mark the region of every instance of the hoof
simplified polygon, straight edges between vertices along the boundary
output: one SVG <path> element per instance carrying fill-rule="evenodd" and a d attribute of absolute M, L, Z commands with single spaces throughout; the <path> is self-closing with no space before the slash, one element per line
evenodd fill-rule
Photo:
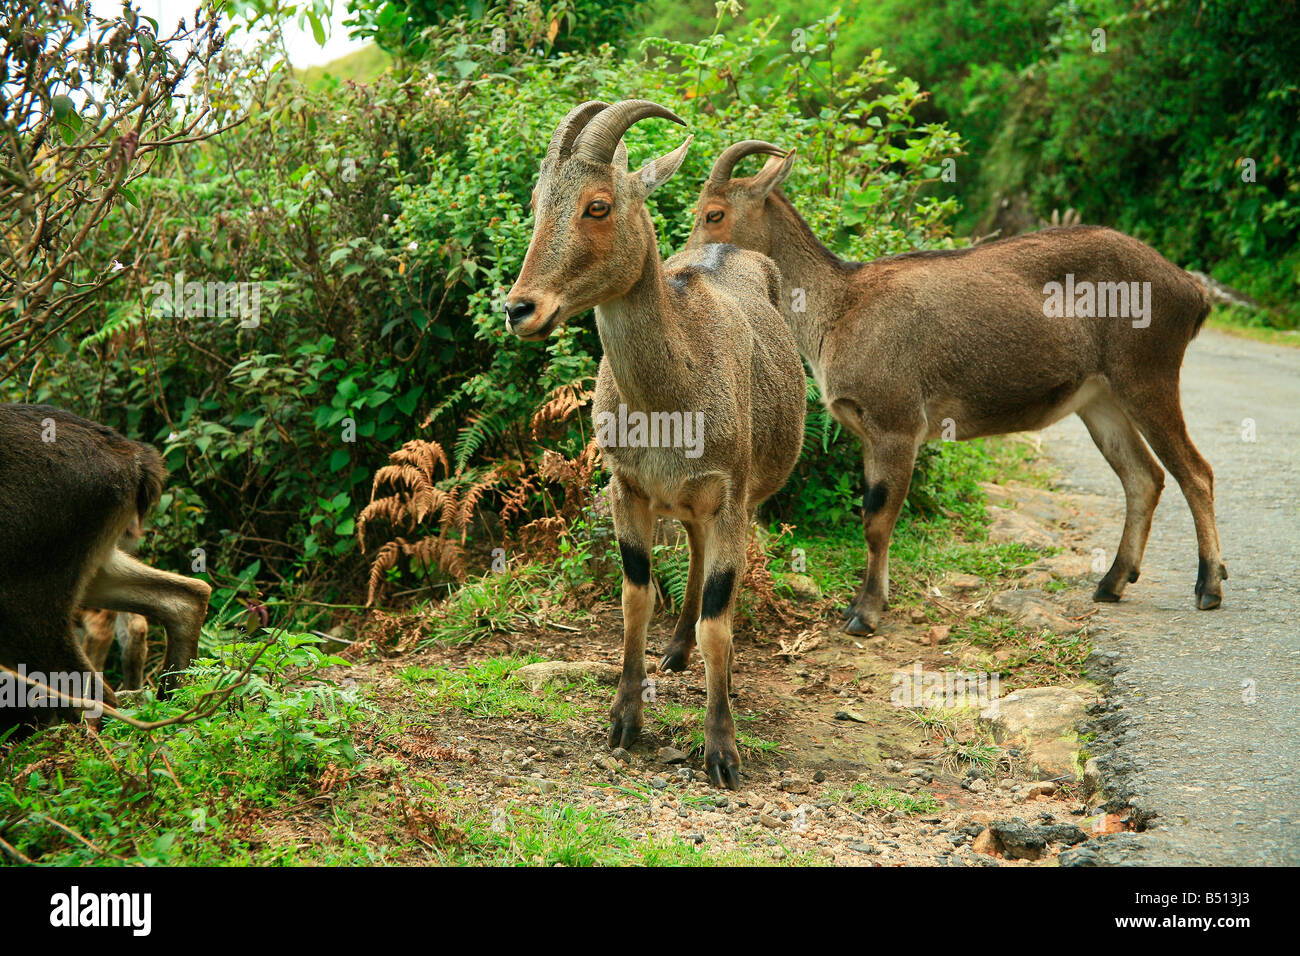
<path fill-rule="evenodd" d="M 853 606 L 850 604 L 839 608 L 839 615 L 844 620 L 848 620 L 854 615 Z"/>
<path fill-rule="evenodd" d="M 640 729 L 635 722 L 624 719 L 612 722 L 608 737 L 608 746 L 610 750 L 621 748 L 630 750 L 638 738 Z"/>
<path fill-rule="evenodd" d="M 688 668 L 690 649 L 670 645 L 659 662 L 658 669 L 661 673 L 670 672 L 685 672 Z"/>
<path fill-rule="evenodd" d="M 867 635 L 875 633 L 879 625 L 879 615 L 868 615 L 865 620 L 862 615 L 855 614 L 845 622 L 843 629 L 845 633 L 856 635 Z"/>
<path fill-rule="evenodd" d="M 627 693 L 620 689 L 610 713 L 610 728 L 608 736 L 608 745 L 610 749 L 622 748 L 630 749 L 637 739 L 642 725 L 642 714 L 639 687 L 637 690 Z"/>
<path fill-rule="evenodd" d="M 1103 584 L 1098 586 L 1094 592 L 1092 600 L 1098 603 L 1118 603 L 1120 600 L 1120 595 L 1116 594 Z"/>
<path fill-rule="evenodd" d="M 1198 573 L 1194 592 L 1196 599 L 1196 605 L 1199 610 L 1210 610 L 1218 608 L 1221 604 L 1222 598 L 1220 583 L 1227 578 L 1227 569 L 1221 562 L 1217 562 L 1218 573 L 1217 578 L 1211 573 L 1211 563 L 1202 557 L 1199 561 Z"/>
<path fill-rule="evenodd" d="M 720 789 L 737 790 L 740 784 L 740 762 L 738 753 L 734 751 L 710 750 L 706 757 L 706 770 L 713 785 Z"/>

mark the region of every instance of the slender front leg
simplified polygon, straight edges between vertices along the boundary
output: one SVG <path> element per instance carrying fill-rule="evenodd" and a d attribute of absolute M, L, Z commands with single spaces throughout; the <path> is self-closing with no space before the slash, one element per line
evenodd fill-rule
<path fill-rule="evenodd" d="M 690 549 L 690 558 L 687 585 L 680 615 L 672 638 L 659 665 L 660 672 L 685 671 L 696 638 L 695 631 L 700 612 L 700 606 L 704 577 L 704 563 L 701 531 L 694 522 L 684 522 Z"/>
<path fill-rule="evenodd" d="M 123 676 L 120 690 L 137 690 L 144 688 L 144 674 L 148 645 L 147 641 L 148 623 L 142 615 L 119 613 L 116 618 L 115 627 L 115 634 L 121 653 Z"/>
<path fill-rule="evenodd" d="M 872 633 L 879 628 L 882 615 L 888 604 L 889 586 L 888 556 L 890 539 L 910 485 L 918 442 L 911 436 L 888 434 L 864 446 L 864 470 L 866 481 L 863 498 L 863 527 L 869 554 L 869 562 L 863 584 L 850 606 L 844 630 L 852 634 Z"/>
<path fill-rule="evenodd" d="M 706 528 L 704 545 L 705 567 L 700 613 L 696 634 L 706 670 L 707 698 L 705 761 L 706 770 L 714 786 L 730 789 L 739 787 L 741 763 L 735 737 L 735 727 L 729 704 L 732 654 L 732 624 L 735 600 L 745 571 L 748 517 L 744 509 L 732 508 L 719 514 Z"/>
<path fill-rule="evenodd" d="M 645 652 L 648 623 L 653 610 L 653 593 L 650 587 L 650 556 L 652 517 L 648 499 L 616 474 L 611 481 L 611 503 L 615 529 L 623 565 L 622 601 L 624 632 L 624 650 L 622 672 L 611 713 L 611 723 L 608 741 L 610 748 L 629 747 L 635 742 L 643 723 L 642 696 L 645 679 Z"/>

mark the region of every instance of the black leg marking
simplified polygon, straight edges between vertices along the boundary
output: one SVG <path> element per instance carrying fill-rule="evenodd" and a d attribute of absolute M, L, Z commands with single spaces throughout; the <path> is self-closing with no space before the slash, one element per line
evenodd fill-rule
<path fill-rule="evenodd" d="M 620 540 L 619 545 L 624 575 L 634 585 L 645 587 L 650 584 L 650 566 L 648 554 L 643 550 Z"/>
<path fill-rule="evenodd" d="M 735 580 L 735 570 L 714 570 L 707 578 L 703 592 L 701 606 L 701 619 L 707 619 L 719 617 L 724 613 L 730 602 Z"/>
<path fill-rule="evenodd" d="M 865 520 L 883 508 L 888 498 L 888 488 L 886 482 L 882 481 L 872 485 L 868 484 L 864 494 L 863 516 Z"/>

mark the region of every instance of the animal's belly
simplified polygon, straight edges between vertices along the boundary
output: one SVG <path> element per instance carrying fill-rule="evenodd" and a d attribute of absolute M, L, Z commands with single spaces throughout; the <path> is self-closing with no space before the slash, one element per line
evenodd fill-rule
<path fill-rule="evenodd" d="M 1106 389 L 1105 381 L 1099 376 L 1091 376 L 1079 384 L 1065 383 L 1032 395 L 1017 395 L 1004 392 L 988 398 L 935 399 L 926 407 L 927 439 L 963 440 L 984 436 L 1042 429 L 1074 412 L 1091 401 Z"/>

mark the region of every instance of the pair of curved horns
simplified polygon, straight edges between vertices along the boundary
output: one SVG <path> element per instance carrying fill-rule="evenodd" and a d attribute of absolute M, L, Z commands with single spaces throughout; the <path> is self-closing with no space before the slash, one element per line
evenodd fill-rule
<path fill-rule="evenodd" d="M 756 140 L 746 140 L 730 146 L 724 150 L 715 163 L 709 177 L 710 181 L 719 184 L 726 184 L 730 179 L 735 165 L 742 159 L 750 155 L 761 154 L 782 157 L 787 156 L 787 151 L 767 142 Z"/>
<path fill-rule="evenodd" d="M 572 155 L 596 164 L 607 165 L 613 161 L 615 151 L 624 133 L 637 121 L 650 117 L 662 117 L 684 126 L 686 122 L 669 109 L 647 100 L 626 100 L 612 105 L 593 100 L 582 103 L 569 112 L 556 129 L 547 150 L 547 159 L 553 161 L 563 160 Z"/>

